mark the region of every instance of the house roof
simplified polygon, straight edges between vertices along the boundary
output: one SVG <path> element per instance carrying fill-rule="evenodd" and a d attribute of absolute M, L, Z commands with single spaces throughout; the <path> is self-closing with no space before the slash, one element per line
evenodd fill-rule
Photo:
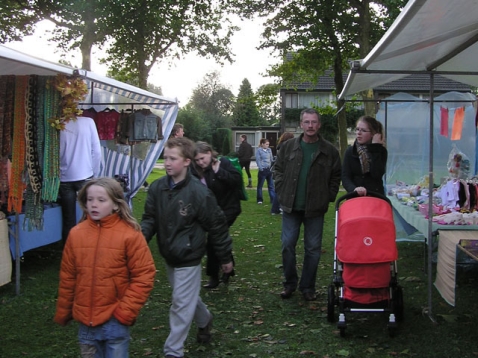
<path fill-rule="evenodd" d="M 374 88 L 377 91 L 390 91 L 397 92 L 401 91 L 414 92 L 428 92 L 430 89 L 430 76 L 426 74 L 412 74 L 394 81 L 385 83 Z M 318 82 L 314 84 L 313 82 L 293 82 L 287 87 L 281 89 L 281 91 L 310 91 L 329 92 L 335 88 L 335 85 L 331 70 L 329 70 L 322 76 L 320 76 Z M 456 81 L 450 79 L 440 75 L 436 75 L 434 79 L 434 90 L 438 92 L 458 91 L 459 92 L 469 92 L 471 89 L 469 85 Z M 347 74 L 344 74 L 344 83 L 347 79 Z"/>

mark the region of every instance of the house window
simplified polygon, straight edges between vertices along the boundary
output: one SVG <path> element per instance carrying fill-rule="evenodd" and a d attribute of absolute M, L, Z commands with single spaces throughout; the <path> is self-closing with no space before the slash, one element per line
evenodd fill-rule
<path fill-rule="evenodd" d="M 285 108 L 298 108 L 298 94 L 296 93 L 286 93 L 285 96 Z"/>

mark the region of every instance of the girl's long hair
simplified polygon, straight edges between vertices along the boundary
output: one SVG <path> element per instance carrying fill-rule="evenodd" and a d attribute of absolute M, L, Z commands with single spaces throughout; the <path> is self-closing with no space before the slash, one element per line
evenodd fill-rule
<path fill-rule="evenodd" d="M 194 154 L 194 158 L 198 154 L 205 154 L 209 152 L 211 152 L 211 161 L 210 166 L 218 160 L 218 152 L 213 149 L 211 145 L 205 142 L 199 141 L 196 144 Z M 194 168 L 201 178 L 204 177 L 204 170 L 206 170 L 200 167 L 200 166 L 196 164 L 195 160 L 193 160 L 193 162 Z"/>
<path fill-rule="evenodd" d="M 87 217 L 87 210 L 86 206 L 88 193 L 88 189 L 92 186 L 95 185 L 103 187 L 106 191 L 109 197 L 118 207 L 117 213 L 125 222 L 139 232 L 141 229 L 140 225 L 134 217 L 129 206 L 124 198 L 124 194 L 122 186 L 114 178 L 102 177 L 101 178 L 97 178 L 87 181 L 83 187 L 80 190 L 78 194 L 78 201 L 80 206 L 83 211 L 83 215 L 80 221 L 84 221 Z"/>
<path fill-rule="evenodd" d="M 294 138 L 294 134 L 290 132 L 284 132 L 280 137 L 277 143 L 277 146 L 282 143 L 285 142 L 290 139 Z"/>

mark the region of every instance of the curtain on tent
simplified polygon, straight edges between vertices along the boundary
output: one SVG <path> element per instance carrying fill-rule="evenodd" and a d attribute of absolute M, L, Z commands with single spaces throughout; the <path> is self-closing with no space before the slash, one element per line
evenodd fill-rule
<path fill-rule="evenodd" d="M 428 125 L 430 116 L 429 103 L 411 95 L 403 93 L 399 93 L 384 99 L 377 114 L 377 119 L 386 125 L 387 147 L 389 156 L 387 164 L 386 183 L 393 186 L 397 181 L 402 181 L 408 184 L 417 184 L 421 178 L 428 175 L 428 168 L 430 147 L 428 139 L 430 130 Z M 454 145 L 470 159 L 470 177 L 476 173 L 475 165 L 476 149 L 475 110 L 473 106 L 474 96 L 470 93 L 449 92 L 434 98 L 434 154 L 433 161 L 435 184 L 439 184 L 442 178 L 448 177 L 448 171 L 447 164 L 450 153 Z M 458 108 L 465 108 L 465 114 L 460 139 L 456 140 L 451 139 L 455 114 Z M 448 112 L 447 131 L 448 135 L 441 135 L 441 114 L 442 108 Z"/>

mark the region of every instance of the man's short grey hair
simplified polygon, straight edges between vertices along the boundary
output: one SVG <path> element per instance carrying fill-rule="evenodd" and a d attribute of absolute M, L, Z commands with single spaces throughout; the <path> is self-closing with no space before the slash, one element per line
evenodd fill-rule
<path fill-rule="evenodd" d="M 321 117 L 319 112 L 316 109 L 312 108 L 307 108 L 303 110 L 302 110 L 300 114 L 300 121 L 302 122 L 304 114 L 306 113 L 309 114 L 316 114 L 320 122 Z"/>

